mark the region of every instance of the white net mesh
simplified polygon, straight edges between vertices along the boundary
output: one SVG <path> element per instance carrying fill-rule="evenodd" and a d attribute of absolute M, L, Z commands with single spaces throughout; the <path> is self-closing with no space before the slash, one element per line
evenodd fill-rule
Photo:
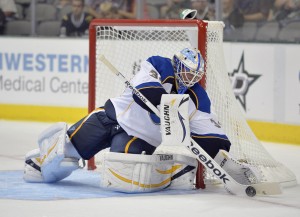
<path fill-rule="evenodd" d="M 171 58 L 179 50 L 192 45 L 197 48 L 198 26 L 195 25 L 186 27 L 181 23 L 178 27 L 165 25 L 165 23 L 159 23 L 154 26 L 144 25 L 120 25 L 116 23 L 105 27 L 100 25 L 96 27 L 96 66 L 95 103 L 96 107 L 103 105 L 107 99 L 121 94 L 125 88 L 123 83 L 104 66 L 99 60 L 99 55 L 104 54 L 109 61 L 130 80 L 138 71 L 142 60 L 154 55 L 159 55 Z M 249 127 L 243 114 L 240 109 L 235 98 L 226 69 L 223 53 L 223 24 L 220 22 L 208 22 L 207 33 L 206 52 L 206 88 L 212 102 L 212 106 L 214 111 L 217 115 L 221 124 L 228 136 L 232 144 L 231 153 L 236 157 L 257 166 L 262 172 L 265 181 L 276 181 L 284 183 L 295 181 L 295 176 L 286 168 L 272 158 L 257 139 Z M 182 147 L 168 147 L 159 147 L 158 152 L 169 153 L 179 153 L 185 155 L 192 156 L 189 151 Z"/>
<path fill-rule="evenodd" d="M 216 113 L 223 128 L 232 144 L 230 153 L 238 159 L 240 159 L 258 167 L 262 171 L 263 177 L 263 181 L 270 182 L 282 182 L 280 183 L 293 182 L 295 179 L 294 174 L 277 161 L 273 159 L 253 133 L 246 121 L 243 113 L 238 104 L 233 92 L 229 77 L 228 76 L 225 63 L 222 42 L 223 44 L 223 29 L 218 22 L 209 22 L 207 33 L 207 60 L 206 83 L 206 89 L 211 99 L 214 112 Z"/>
<path fill-rule="evenodd" d="M 148 27 L 146 30 L 145 27 L 123 27 L 113 26 L 115 27 L 105 28 L 97 27 L 96 58 L 97 63 L 96 68 L 97 72 L 96 79 L 96 90 L 96 106 L 102 105 L 108 98 L 120 95 L 124 89 L 124 84 L 107 69 L 99 60 L 98 56 L 104 54 L 108 60 L 110 60 L 117 69 L 125 75 L 127 79 L 131 79 L 138 71 L 140 66 L 141 61 L 146 59 L 151 56 L 156 55 L 171 57 L 179 50 L 190 45 L 186 32 L 181 28 L 174 27 L 171 32 L 170 29 L 160 30 L 156 27 Z M 192 31 L 198 31 L 195 27 L 189 29 Z"/>

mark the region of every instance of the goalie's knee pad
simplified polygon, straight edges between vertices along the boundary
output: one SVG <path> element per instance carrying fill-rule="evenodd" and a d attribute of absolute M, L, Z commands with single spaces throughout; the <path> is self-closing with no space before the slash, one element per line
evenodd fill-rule
<path fill-rule="evenodd" d="M 52 126 L 47 129 L 40 135 L 38 139 L 38 143 L 40 148 L 41 167 L 41 171 L 43 178 L 45 182 L 55 182 L 63 179 L 71 174 L 74 170 L 79 168 L 78 158 L 66 158 L 65 153 L 65 149 L 68 145 L 65 143 L 70 143 L 70 142 L 66 133 L 67 131 L 67 123 L 60 122 Z"/>
<path fill-rule="evenodd" d="M 23 179 L 28 182 L 43 182 L 43 178 L 41 173 L 40 162 L 40 153 L 39 149 L 34 149 L 26 154 L 25 159 L 25 163 L 24 170 Z"/>
<path fill-rule="evenodd" d="M 53 158 L 51 162 L 49 162 L 45 165 L 43 165 L 41 166 L 41 170 L 44 182 L 56 182 L 61 180 L 67 177 L 75 170 L 79 168 L 79 161 L 78 159 L 70 158 L 62 158 L 56 157 L 58 158 Z"/>
<path fill-rule="evenodd" d="M 48 163 L 47 167 L 43 168 L 43 171 L 41 165 L 42 162 L 40 156 L 40 149 L 36 149 L 29 152 L 28 152 L 25 158 L 25 162 L 23 178 L 26 182 L 46 182 L 46 183 L 59 181 L 65 178 L 71 174 L 75 169 L 79 168 L 79 164 L 78 159 L 70 158 L 65 158 L 60 161 L 61 160 L 52 160 L 54 161 Z"/>
<path fill-rule="evenodd" d="M 107 188 L 112 190 L 124 192 L 146 192 L 157 191 L 165 188 L 180 189 L 190 189 L 194 188 L 194 182 L 197 166 L 197 162 L 194 158 L 176 155 L 142 155 L 107 152 L 103 155 L 101 169 L 101 187 Z"/>
<path fill-rule="evenodd" d="M 65 157 L 65 149 L 69 141 L 67 135 L 66 136 L 67 124 L 65 123 L 58 123 L 50 127 L 40 134 L 39 139 L 38 137 L 39 150 L 30 152 L 26 155 L 25 166 L 25 173 L 24 178 L 26 181 L 41 182 L 55 182 L 60 180 L 70 175 L 74 170 L 79 168 L 79 158 Z M 39 180 L 38 176 L 39 172 L 41 174 L 41 178 Z M 29 178 L 33 176 L 36 178 Z"/>
<path fill-rule="evenodd" d="M 258 168 L 255 167 L 249 164 L 242 161 L 239 161 L 233 158 L 228 152 L 224 150 L 220 150 L 214 159 L 229 175 L 239 183 L 242 184 L 247 185 L 257 183 L 261 181 L 262 177 L 261 173 Z"/>

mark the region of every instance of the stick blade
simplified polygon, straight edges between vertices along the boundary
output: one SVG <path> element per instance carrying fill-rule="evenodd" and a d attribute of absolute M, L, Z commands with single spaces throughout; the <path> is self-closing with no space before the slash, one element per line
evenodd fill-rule
<path fill-rule="evenodd" d="M 255 188 L 256 192 L 256 194 L 261 196 L 264 195 L 278 195 L 282 193 L 281 188 L 279 183 L 273 182 L 264 183 L 252 184 L 251 186 Z"/>

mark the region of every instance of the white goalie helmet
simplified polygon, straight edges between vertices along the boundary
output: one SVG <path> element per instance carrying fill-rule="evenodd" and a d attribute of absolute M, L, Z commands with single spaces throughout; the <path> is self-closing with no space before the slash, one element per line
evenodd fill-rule
<path fill-rule="evenodd" d="M 176 78 L 178 82 L 179 87 L 178 90 L 184 90 L 183 92 L 188 88 L 192 87 L 192 86 L 200 80 L 204 74 L 205 63 L 203 58 L 199 50 L 192 48 L 185 48 L 178 53 L 174 55 L 173 59 L 174 67 Z"/>

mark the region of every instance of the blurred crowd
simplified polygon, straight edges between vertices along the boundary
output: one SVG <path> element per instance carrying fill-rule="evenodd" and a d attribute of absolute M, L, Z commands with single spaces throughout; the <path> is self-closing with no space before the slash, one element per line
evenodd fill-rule
<path fill-rule="evenodd" d="M 225 24 L 225 29 L 224 34 L 225 40 L 246 40 L 281 41 L 300 42 L 300 0 L 143 0 L 144 4 L 141 13 L 138 13 L 137 0 L 36 0 L 35 11 L 33 14 L 31 4 L 32 0 L 0 0 L 0 34 L 5 35 L 27 35 L 56 36 L 72 36 L 81 37 L 87 35 L 88 27 L 91 20 L 96 18 L 119 19 L 179 19 L 179 15 L 181 11 L 187 8 L 194 9 L 198 11 L 196 18 L 207 20 L 222 20 Z M 35 21 L 36 31 L 32 31 L 30 23 L 33 18 Z M 218 15 L 216 9 L 220 8 Z"/>

